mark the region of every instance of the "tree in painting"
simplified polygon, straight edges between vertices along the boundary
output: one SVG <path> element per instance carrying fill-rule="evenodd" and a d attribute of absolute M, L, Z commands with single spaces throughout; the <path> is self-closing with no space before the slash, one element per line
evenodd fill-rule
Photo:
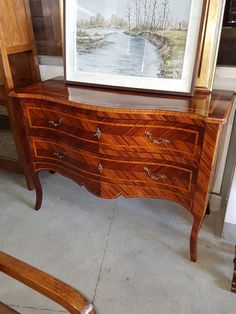
<path fill-rule="evenodd" d="M 171 78 L 181 78 L 184 56 L 191 0 L 111 0 L 108 7 L 105 0 L 98 0 L 96 6 L 93 1 L 77 0 L 78 7 L 77 16 L 77 30 L 76 35 L 78 59 L 78 70 L 88 72 L 94 72 L 123 75 L 130 75 L 148 77 Z"/>

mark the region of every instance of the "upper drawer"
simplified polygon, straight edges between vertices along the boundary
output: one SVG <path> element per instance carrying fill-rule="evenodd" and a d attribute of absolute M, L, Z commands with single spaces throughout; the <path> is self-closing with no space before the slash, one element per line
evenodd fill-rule
<path fill-rule="evenodd" d="M 55 132 L 64 136 L 66 140 L 73 142 L 74 139 L 84 142 L 89 142 L 95 146 L 99 146 L 106 154 L 106 149 L 117 151 L 133 151 L 149 153 L 160 153 L 185 156 L 192 159 L 197 159 L 200 155 L 203 132 L 202 128 L 197 126 L 170 122 L 130 119 L 129 115 L 125 120 L 123 115 L 121 119 L 103 118 L 77 113 L 75 115 L 55 110 L 27 106 L 25 109 L 25 114 L 28 126 L 28 132 L 33 135 L 38 135 L 52 137 Z"/>

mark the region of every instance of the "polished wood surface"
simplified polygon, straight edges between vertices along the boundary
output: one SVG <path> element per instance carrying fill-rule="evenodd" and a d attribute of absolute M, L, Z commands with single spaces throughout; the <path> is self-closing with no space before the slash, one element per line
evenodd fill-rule
<path fill-rule="evenodd" d="M 0 303 L 0 313 L 3 314 L 20 314 L 20 313 L 14 310 L 1 302 Z"/>
<path fill-rule="evenodd" d="M 44 272 L 11 256 L 5 253 L 0 251 L 0 271 L 17 280 L 59 304 L 71 313 L 80 314 L 96 314 L 94 307 L 90 301 L 77 290 L 73 288 L 67 284 Z M 0 303 L 0 313 L 18 313 L 13 310 Z"/>
<path fill-rule="evenodd" d="M 230 92 L 216 91 L 211 94 L 198 93 L 193 97 L 182 97 L 151 95 L 82 87 L 66 85 L 61 80 L 53 80 L 42 83 L 35 84 L 19 91 L 16 90 L 10 94 L 15 98 L 15 109 L 18 113 L 18 125 L 22 135 L 22 144 L 25 154 L 25 170 L 33 180 L 36 191 L 36 209 L 41 208 L 42 198 L 42 189 L 38 176 L 38 172 L 44 170 L 57 172 L 86 187 L 91 193 L 104 198 L 114 198 L 120 195 L 127 197 L 144 197 L 161 198 L 177 202 L 191 212 L 193 216 L 193 224 L 190 239 L 190 253 L 192 262 L 197 260 L 197 239 L 200 228 L 205 215 L 210 194 L 222 129 L 228 118 L 234 98 L 234 94 Z"/>
<path fill-rule="evenodd" d="M 34 42 L 33 33 L 28 0 L 2 0 L 0 3 L 0 106 L 4 106 L 7 107 L 11 128 L 9 131 L 13 133 L 15 143 L 18 157 L 19 160 L 7 159 L 0 155 L 0 169 L 23 173 L 23 162 L 21 153 L 20 140 L 18 131 L 15 125 L 14 113 L 8 96 L 9 91 L 14 88 L 28 85 L 34 82 L 40 81 L 39 69 L 37 64 L 36 51 Z"/>

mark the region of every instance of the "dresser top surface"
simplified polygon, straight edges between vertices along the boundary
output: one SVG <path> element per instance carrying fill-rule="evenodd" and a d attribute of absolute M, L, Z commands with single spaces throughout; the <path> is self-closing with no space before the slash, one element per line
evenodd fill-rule
<path fill-rule="evenodd" d="M 77 107 L 101 111 L 109 111 L 125 113 L 137 113 L 169 115 L 187 115 L 192 117 L 206 120 L 209 122 L 226 122 L 230 112 L 234 98 L 234 93 L 229 91 L 214 91 L 208 94 L 197 92 L 193 97 L 183 96 L 176 96 L 156 94 L 149 94 L 126 91 L 121 91 L 91 87 L 83 87 L 75 85 L 69 85 L 60 80 L 52 80 L 38 83 L 10 92 L 10 96 L 18 98 L 38 99 L 47 101 L 51 101 Z"/>

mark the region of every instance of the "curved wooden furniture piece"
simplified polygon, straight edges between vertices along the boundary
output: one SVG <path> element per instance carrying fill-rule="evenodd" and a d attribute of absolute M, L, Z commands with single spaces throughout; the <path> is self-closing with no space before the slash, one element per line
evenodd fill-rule
<path fill-rule="evenodd" d="M 114 198 L 120 195 L 127 197 L 141 197 L 162 198 L 179 203 L 193 214 L 193 223 L 190 241 L 191 261 L 197 261 L 197 239 L 200 228 L 205 215 L 211 189 L 214 170 L 223 126 L 227 121 L 234 98 L 233 92 L 214 92 L 210 94 L 196 93 L 194 97 L 151 95 L 134 92 L 116 91 L 94 88 L 70 86 L 56 80 L 50 80 L 18 91 L 10 92 L 15 99 L 15 110 L 25 158 L 25 172 L 29 178 L 33 180 L 36 191 L 36 209 L 41 208 L 42 196 L 42 190 L 38 176 L 38 172 L 44 170 L 57 172 L 86 187 L 88 191 L 100 197 L 107 198 Z"/>
<path fill-rule="evenodd" d="M 80 314 L 96 314 L 94 307 L 91 302 L 78 291 L 65 283 L 46 273 L 15 258 L 10 256 L 5 253 L 0 251 L 0 271 L 19 281 L 38 292 L 59 304 L 71 313 Z M 18 313 L 13 310 L 0 302 L 0 313 Z"/>

